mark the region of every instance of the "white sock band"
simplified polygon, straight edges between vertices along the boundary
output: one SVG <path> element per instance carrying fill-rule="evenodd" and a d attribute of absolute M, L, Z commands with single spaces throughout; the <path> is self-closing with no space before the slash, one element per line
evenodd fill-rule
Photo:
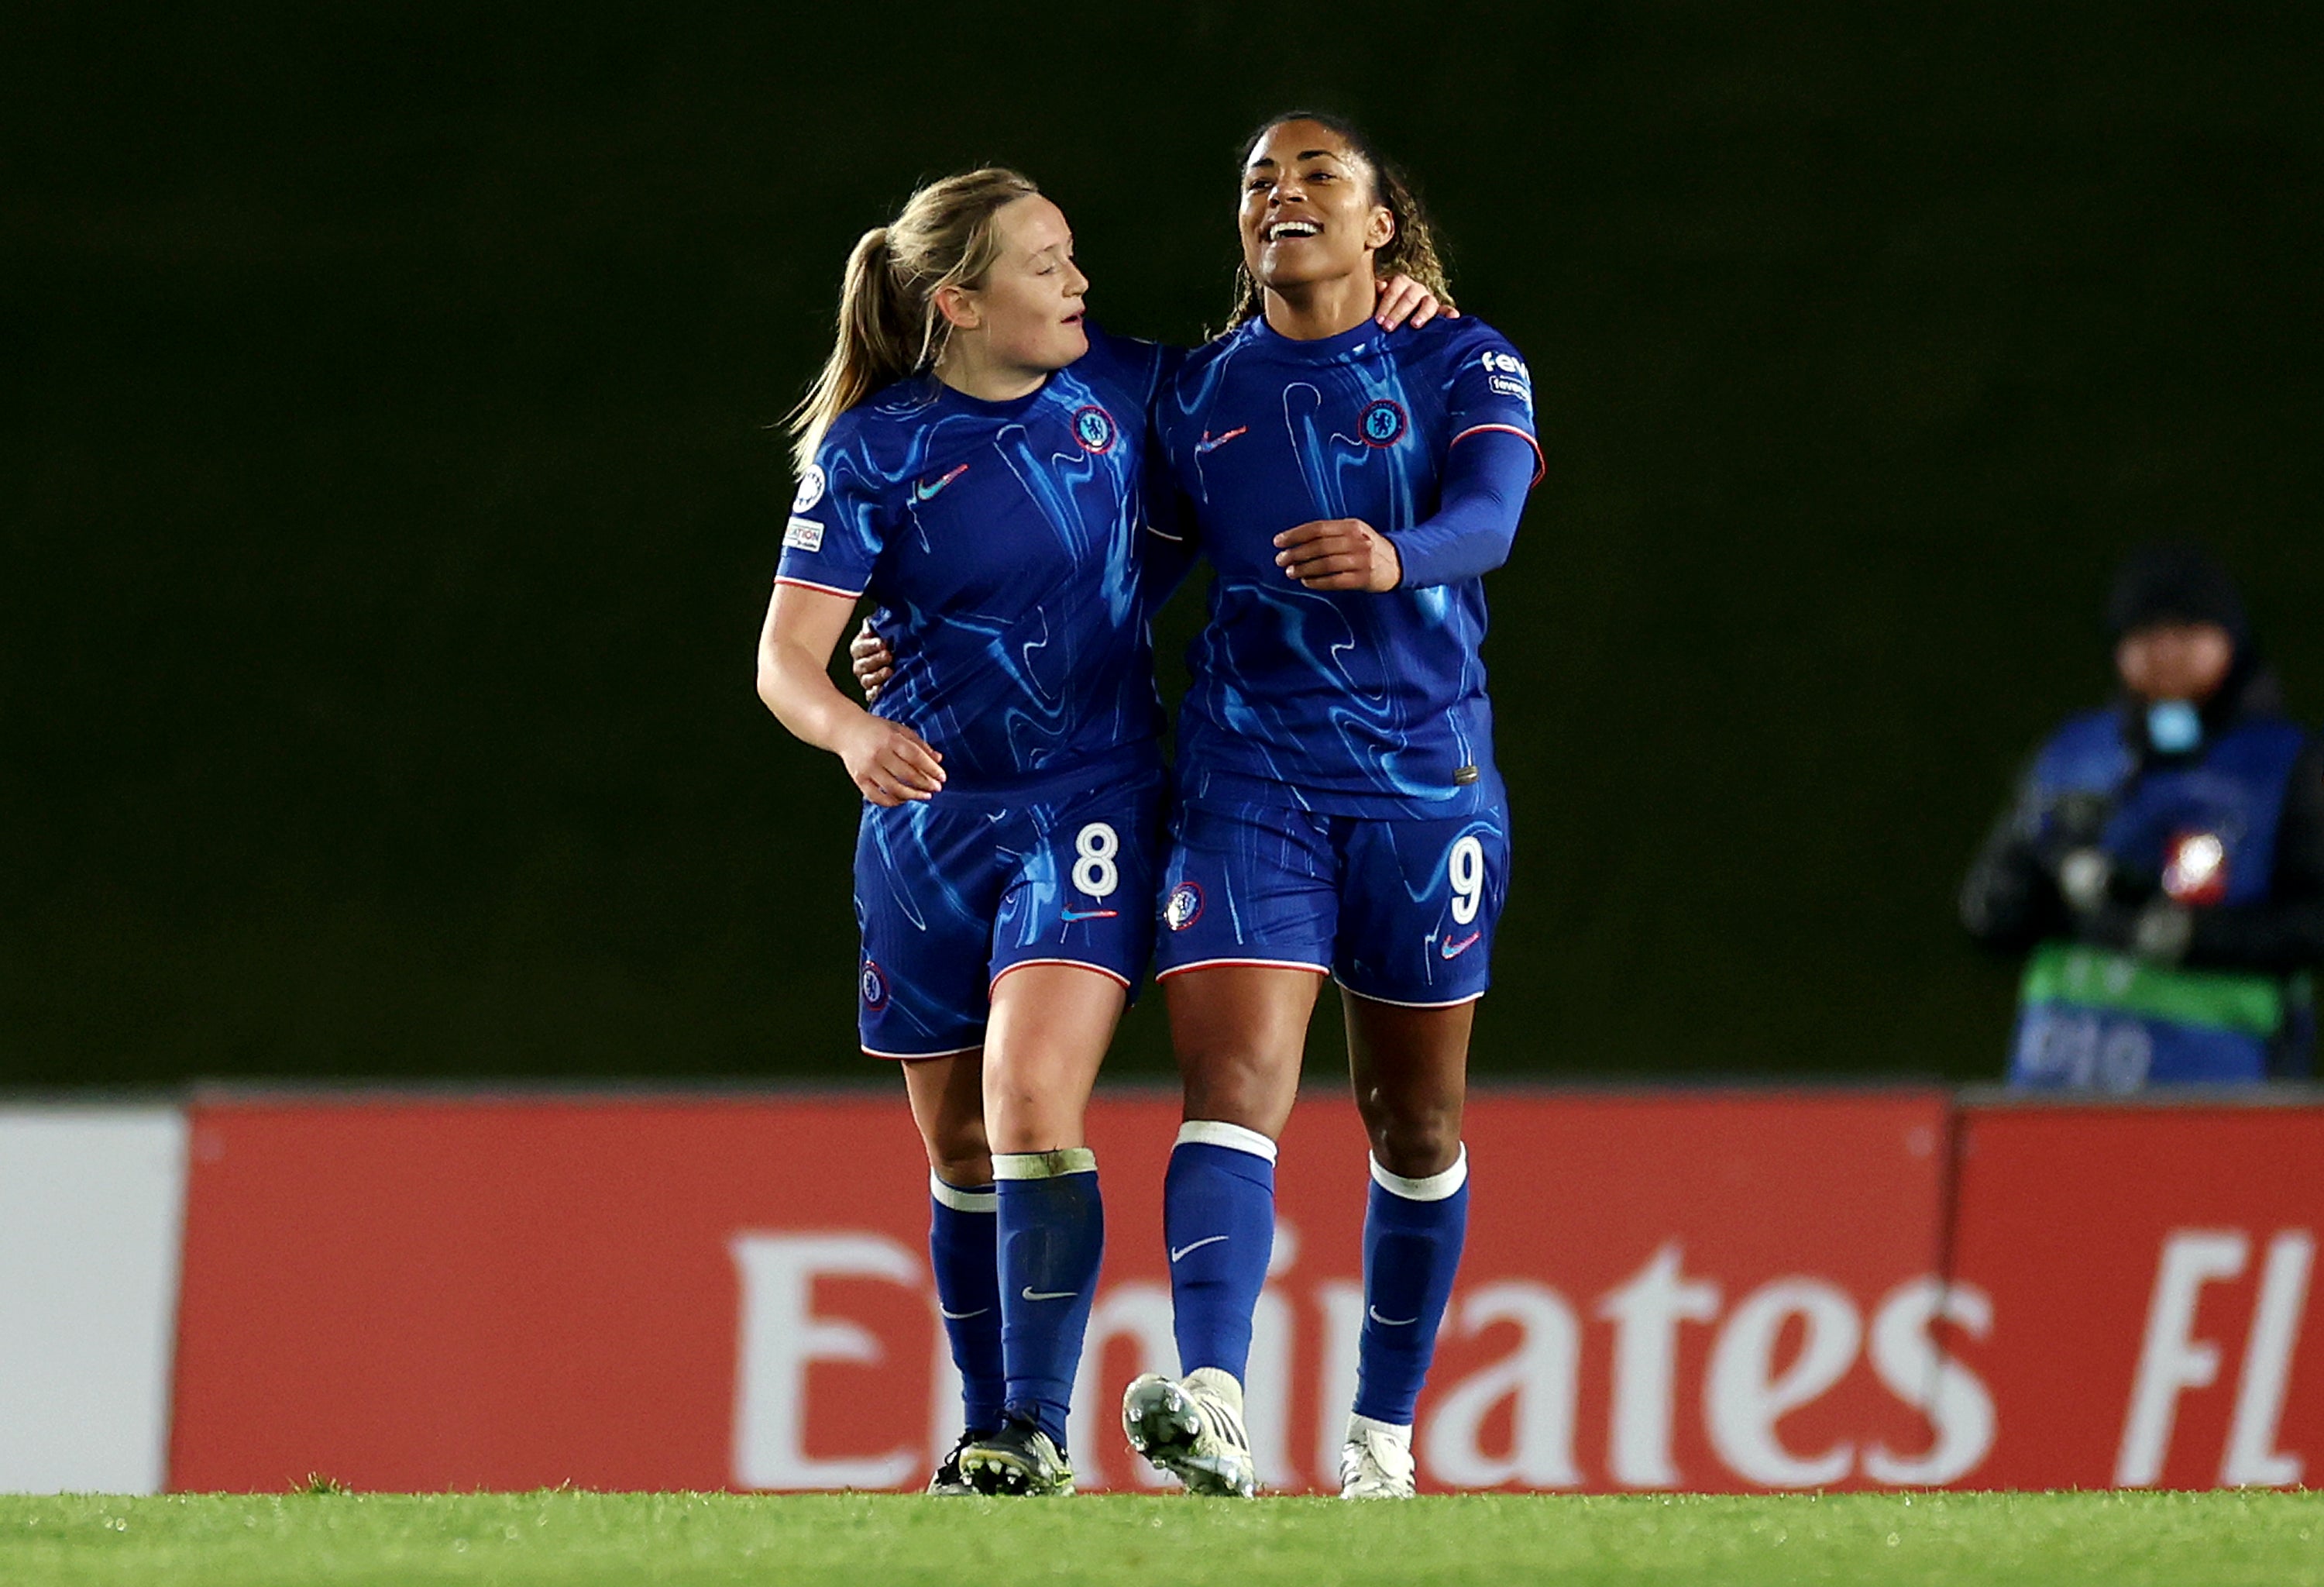
<path fill-rule="evenodd" d="M 991 1159 L 996 1180 L 1034 1180 L 1058 1177 L 1079 1173 L 1095 1173 L 1097 1166 L 1093 1151 L 1086 1147 L 1037 1153 L 994 1153 Z"/>
<path fill-rule="evenodd" d="M 1378 1185 L 1401 1198 L 1419 1202 L 1431 1202 L 1447 1199 L 1462 1188 L 1467 1178 L 1467 1162 L 1465 1143 L 1462 1143 L 1454 1165 L 1438 1174 L 1420 1178 L 1409 1178 L 1395 1175 L 1382 1167 L 1376 1157 L 1370 1159 L 1371 1177 Z"/>
<path fill-rule="evenodd" d="M 1187 1121 L 1182 1124 L 1176 1138 L 1177 1144 L 1204 1144 L 1241 1151 L 1262 1158 L 1271 1164 L 1277 1161 L 1278 1149 L 1276 1142 L 1259 1132 L 1222 1121 Z"/>
<path fill-rule="evenodd" d="M 930 1189 L 933 1199 L 956 1212 L 991 1214 L 997 1212 L 997 1191 L 990 1186 L 966 1188 L 952 1186 L 944 1181 L 932 1169 L 930 1176 Z"/>

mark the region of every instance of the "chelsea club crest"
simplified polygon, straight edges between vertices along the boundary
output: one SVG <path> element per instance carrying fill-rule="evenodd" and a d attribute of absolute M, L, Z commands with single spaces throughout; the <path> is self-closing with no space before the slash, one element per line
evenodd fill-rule
<path fill-rule="evenodd" d="M 1204 894 L 1197 884 L 1188 881 L 1177 885 L 1168 896 L 1164 911 L 1164 923 L 1173 931 L 1184 931 L 1199 918 L 1204 906 Z"/>
<path fill-rule="evenodd" d="M 1074 438 L 1082 447 L 1092 454 L 1103 455 L 1114 445 L 1117 435 L 1115 423 L 1106 411 L 1094 404 L 1078 409 L 1073 417 L 1072 424 Z"/>
<path fill-rule="evenodd" d="M 1407 428 L 1407 419 L 1404 409 L 1392 400 L 1381 399 L 1367 404 L 1359 416 L 1359 428 L 1365 443 L 1376 448 L 1392 445 L 1403 437 Z"/>

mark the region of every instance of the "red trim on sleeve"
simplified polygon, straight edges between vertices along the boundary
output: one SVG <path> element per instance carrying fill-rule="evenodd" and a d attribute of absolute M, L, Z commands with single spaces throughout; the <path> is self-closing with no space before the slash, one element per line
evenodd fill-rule
<path fill-rule="evenodd" d="M 1499 423 L 1488 423 L 1473 426 L 1459 433 L 1448 445 L 1448 448 L 1472 435 L 1485 432 L 1497 431 L 1516 435 L 1526 440 L 1535 452 L 1536 459 L 1536 469 L 1530 484 L 1538 485 L 1546 475 L 1545 457 L 1536 437 L 1519 427 Z"/>
<path fill-rule="evenodd" d="M 792 577 L 779 576 L 773 581 L 778 585 L 788 585 L 850 599 L 859 598 L 864 592 L 861 590 L 846 590 Z"/>

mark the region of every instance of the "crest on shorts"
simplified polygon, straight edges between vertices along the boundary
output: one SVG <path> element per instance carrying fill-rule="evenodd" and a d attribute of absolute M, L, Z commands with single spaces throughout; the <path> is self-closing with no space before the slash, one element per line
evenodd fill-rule
<path fill-rule="evenodd" d="M 1173 931 L 1184 931 L 1198 919 L 1204 909 L 1204 895 L 1198 885 L 1190 881 L 1179 883 L 1169 894 L 1164 911 L 1164 923 Z"/>
<path fill-rule="evenodd" d="M 890 997 L 890 990 L 882 971 L 875 963 L 867 959 L 863 963 L 860 974 L 860 989 L 862 1001 L 867 1010 L 876 1012 L 885 1008 Z"/>
<path fill-rule="evenodd" d="M 1386 398 L 1370 402 L 1361 411 L 1359 418 L 1359 428 L 1365 443 L 1377 448 L 1392 445 L 1405 435 L 1408 423 L 1406 413 L 1400 404 Z"/>
<path fill-rule="evenodd" d="M 1117 429 L 1110 414 L 1100 406 L 1089 405 L 1078 409 L 1072 419 L 1073 432 L 1078 444 L 1092 454 L 1102 455 L 1111 450 L 1117 438 Z"/>

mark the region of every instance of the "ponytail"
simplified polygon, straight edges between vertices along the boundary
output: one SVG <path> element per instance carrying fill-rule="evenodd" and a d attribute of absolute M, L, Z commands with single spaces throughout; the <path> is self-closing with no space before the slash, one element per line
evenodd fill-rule
<path fill-rule="evenodd" d="M 1341 137 L 1354 158 L 1370 172 L 1375 201 L 1389 210 L 1394 227 L 1390 241 L 1373 255 L 1375 275 L 1383 281 L 1403 273 L 1434 294 L 1445 309 L 1456 307 L 1449 283 L 1449 273 L 1434 227 L 1416 191 L 1401 169 L 1381 156 L 1365 135 L 1350 122 L 1333 115 L 1295 110 L 1271 118 L 1243 143 L 1246 153 L 1275 128 L 1293 121 L 1312 121 Z M 1231 329 L 1261 314 L 1264 305 L 1263 291 L 1244 264 L 1237 265 L 1234 303 L 1226 328 Z"/>
<path fill-rule="evenodd" d="M 943 352 L 949 328 L 937 305 L 937 291 L 947 286 L 974 287 L 982 281 L 1000 251 L 992 217 L 1007 204 L 1038 192 L 1032 181 L 1010 170 L 987 168 L 944 179 L 915 191 L 894 223 L 865 232 L 851 252 L 843 280 L 835 346 L 809 391 L 788 418 L 796 471 L 804 475 L 833 420 L 890 383 L 932 368 Z"/>

